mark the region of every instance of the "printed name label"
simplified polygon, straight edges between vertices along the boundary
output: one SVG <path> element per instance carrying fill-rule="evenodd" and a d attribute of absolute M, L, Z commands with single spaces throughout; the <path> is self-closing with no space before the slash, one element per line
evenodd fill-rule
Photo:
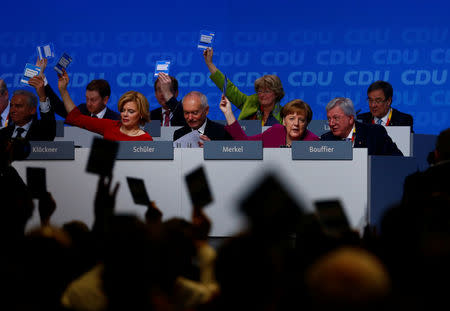
<path fill-rule="evenodd" d="M 263 150 L 261 141 L 209 141 L 204 143 L 204 160 L 263 160 Z"/>
<path fill-rule="evenodd" d="M 121 141 L 119 147 L 117 158 L 119 160 L 141 159 L 150 160 L 173 160 L 174 156 L 173 147 L 173 143 L 170 141 L 138 141 L 134 142 L 130 141 Z"/>
<path fill-rule="evenodd" d="M 28 160 L 74 160 L 74 141 L 57 141 L 53 142 L 49 141 L 30 141 L 31 152 L 27 159 Z"/>
<path fill-rule="evenodd" d="M 297 141 L 292 144 L 292 159 L 295 160 L 353 160 L 353 150 L 351 141 Z"/>

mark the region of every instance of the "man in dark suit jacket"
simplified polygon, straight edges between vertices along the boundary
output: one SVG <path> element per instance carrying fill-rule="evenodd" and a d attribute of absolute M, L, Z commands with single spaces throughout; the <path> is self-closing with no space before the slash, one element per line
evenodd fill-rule
<path fill-rule="evenodd" d="M 187 125 L 183 112 L 182 103 L 177 100 L 178 94 L 178 82 L 175 78 L 164 73 L 159 73 L 158 78 L 155 82 L 154 85 L 155 96 L 157 100 L 161 107 L 155 109 L 150 112 L 150 116 L 151 120 L 158 120 L 161 124 L 161 126 L 183 126 Z"/>
<path fill-rule="evenodd" d="M 203 145 L 203 141 L 216 140 L 232 140 L 232 138 L 221 124 L 212 121 L 207 118 L 207 116 L 209 109 L 206 96 L 200 92 L 192 91 L 183 98 L 182 107 L 183 107 L 184 115 L 187 125 L 175 131 L 173 138 L 174 141 L 195 130 L 199 131 L 201 135 L 200 138 L 202 141 L 198 143 L 201 147 Z"/>
<path fill-rule="evenodd" d="M 369 104 L 370 112 L 360 114 L 356 117 L 364 123 L 375 124 L 379 124 L 385 126 L 410 126 L 412 133 L 413 131 L 413 117 L 409 114 L 401 112 L 391 107 L 393 95 L 393 88 L 388 82 L 379 80 L 370 85 L 367 91 L 368 96 L 367 100 Z"/>
<path fill-rule="evenodd" d="M 0 130 L 0 139 L 19 138 L 24 138 L 28 140 L 39 141 L 53 141 L 56 134 L 56 123 L 54 113 L 48 101 L 44 102 L 40 102 L 40 113 L 41 119 L 38 119 L 36 114 L 38 98 L 32 93 L 25 90 L 16 90 L 11 98 L 10 107 L 10 122 L 7 127 Z"/>
<path fill-rule="evenodd" d="M 436 142 L 436 147 L 434 151 L 434 163 L 426 170 L 422 172 L 418 171 L 406 177 L 404 184 L 404 189 L 402 202 L 405 206 L 422 208 L 427 206 L 430 204 L 430 200 L 438 197 L 445 200 L 450 204 L 450 127 L 440 133 Z"/>
<path fill-rule="evenodd" d="M 105 80 L 101 79 L 93 80 L 86 86 L 86 103 L 78 105 L 78 107 L 82 114 L 94 117 L 115 120 L 120 120 L 120 114 L 108 108 L 107 105 L 111 92 L 109 83 Z M 49 99 L 52 106 L 57 114 L 66 119 L 67 113 L 64 104 L 61 100 L 55 93 L 48 83 L 45 87 L 45 94 Z"/>
<path fill-rule="evenodd" d="M 352 101 L 347 98 L 339 97 L 330 101 L 326 106 L 328 122 L 331 130 L 321 136 L 321 140 L 352 140 L 354 148 L 368 148 L 368 155 L 403 155 L 396 145 L 388 135 L 384 127 L 377 125 L 367 124 L 356 122 L 354 116 L 355 116 L 354 107 Z"/>

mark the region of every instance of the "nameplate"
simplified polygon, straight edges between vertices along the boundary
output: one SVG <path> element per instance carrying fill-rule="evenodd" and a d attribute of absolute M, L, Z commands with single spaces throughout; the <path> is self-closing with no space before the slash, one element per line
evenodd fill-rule
<path fill-rule="evenodd" d="M 252 136 L 256 135 L 261 134 L 262 130 L 262 128 L 261 121 L 257 120 L 238 120 L 238 122 L 243 130 L 247 136 Z M 215 122 L 225 125 L 227 125 L 227 124 L 226 120 L 216 120 Z"/>
<path fill-rule="evenodd" d="M 74 141 L 30 141 L 30 145 L 31 149 L 30 155 L 25 160 L 74 160 Z"/>
<path fill-rule="evenodd" d="M 351 141 L 295 141 L 292 145 L 292 159 L 295 160 L 353 160 L 353 150 Z"/>
<path fill-rule="evenodd" d="M 118 153 L 116 159 L 121 160 L 173 160 L 174 156 L 173 145 L 173 141 L 122 141 L 120 143 Z"/>
<path fill-rule="evenodd" d="M 262 141 L 208 141 L 204 143 L 204 159 L 207 160 L 263 160 L 263 154 Z"/>
<path fill-rule="evenodd" d="M 64 122 L 66 121 L 62 120 L 56 120 L 56 137 L 64 137 Z"/>
<path fill-rule="evenodd" d="M 151 122 L 147 123 L 146 124 L 144 128 L 145 131 L 149 133 L 152 137 L 160 137 L 161 135 L 161 125 L 159 120 L 152 120 Z"/>
<path fill-rule="evenodd" d="M 315 134 L 320 137 L 323 134 L 329 131 L 330 131 L 329 125 L 327 120 L 312 120 L 309 124 L 307 128 L 309 130 Z"/>

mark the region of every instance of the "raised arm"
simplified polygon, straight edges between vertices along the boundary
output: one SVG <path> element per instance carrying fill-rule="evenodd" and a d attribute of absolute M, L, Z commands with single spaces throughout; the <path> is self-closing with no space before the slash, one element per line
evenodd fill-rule
<path fill-rule="evenodd" d="M 58 75 L 59 79 L 58 80 L 58 87 L 60 91 L 62 99 L 66 110 L 68 114 L 69 113 L 76 107 L 69 94 L 67 90 L 67 86 L 69 82 L 69 78 L 67 73 L 63 68 L 63 73 L 62 75 Z"/>
<path fill-rule="evenodd" d="M 231 104 L 229 100 L 223 95 L 220 103 L 220 109 L 223 113 L 226 119 L 228 125 L 229 125 L 233 124 L 236 120 L 236 119 L 232 111 Z"/>
<path fill-rule="evenodd" d="M 204 50 L 203 54 L 205 62 L 211 74 L 211 75 L 215 74 L 218 69 L 217 68 L 214 64 L 212 60 L 213 56 L 213 50 L 212 48 L 208 48 Z"/>

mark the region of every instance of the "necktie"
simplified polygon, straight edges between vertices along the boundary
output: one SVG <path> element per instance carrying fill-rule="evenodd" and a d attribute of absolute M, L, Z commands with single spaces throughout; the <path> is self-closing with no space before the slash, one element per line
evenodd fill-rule
<path fill-rule="evenodd" d="M 95 118 L 99 118 L 94 114 L 90 117 Z"/>
<path fill-rule="evenodd" d="M 169 110 L 165 110 L 164 115 L 164 121 L 163 125 L 165 126 L 169 126 L 170 124 L 170 112 Z"/>
<path fill-rule="evenodd" d="M 378 119 L 376 122 L 376 124 L 381 125 L 382 125 L 382 119 Z"/>
<path fill-rule="evenodd" d="M 25 130 L 24 129 L 19 127 L 19 128 L 16 129 L 17 134 L 16 137 L 17 138 L 22 138 L 22 135 Z"/>

